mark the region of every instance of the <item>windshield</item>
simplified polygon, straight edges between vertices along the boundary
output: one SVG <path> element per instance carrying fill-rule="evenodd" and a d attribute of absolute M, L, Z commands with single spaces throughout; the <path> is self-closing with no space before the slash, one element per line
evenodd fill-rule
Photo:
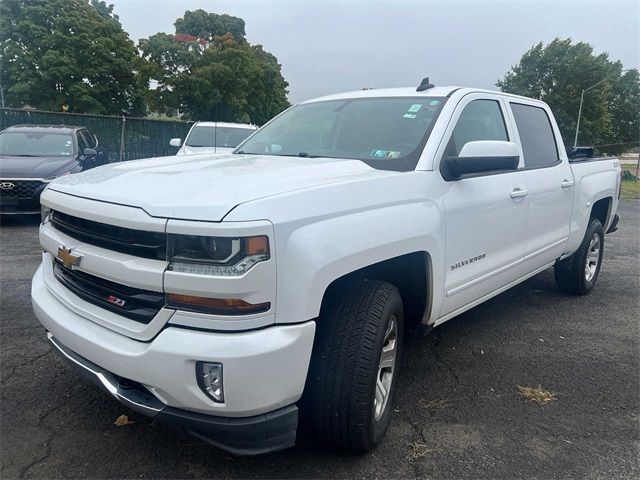
<path fill-rule="evenodd" d="M 0 134 L 0 155 L 11 156 L 39 157 L 60 156 L 58 157 L 73 156 L 74 150 L 72 137 L 71 134 L 30 131 L 32 132 L 5 131 Z"/>
<path fill-rule="evenodd" d="M 232 127 L 195 126 L 189 134 L 185 142 L 187 146 L 194 147 L 218 147 L 235 148 L 244 140 L 255 131 L 255 129 Z"/>
<path fill-rule="evenodd" d="M 446 99 L 430 97 L 391 97 L 387 98 L 368 98 L 322 101 L 298 105 L 290 109 L 259 130 L 256 134 L 240 146 L 236 153 L 281 155 L 286 156 L 342 158 L 362 160 L 373 167 L 387 170 L 406 171 L 414 169 L 434 123 Z"/>

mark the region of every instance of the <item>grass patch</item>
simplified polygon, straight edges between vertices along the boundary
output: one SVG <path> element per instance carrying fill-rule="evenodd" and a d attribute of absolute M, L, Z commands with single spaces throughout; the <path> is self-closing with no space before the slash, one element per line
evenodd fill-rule
<path fill-rule="evenodd" d="M 629 200 L 636 200 L 640 199 L 640 181 L 628 180 L 623 180 L 621 183 L 621 198 Z"/>
<path fill-rule="evenodd" d="M 526 399 L 535 403 L 542 405 L 552 401 L 556 399 L 556 393 L 548 391 L 544 389 L 540 385 L 537 387 L 531 387 L 517 386 L 518 393 Z"/>

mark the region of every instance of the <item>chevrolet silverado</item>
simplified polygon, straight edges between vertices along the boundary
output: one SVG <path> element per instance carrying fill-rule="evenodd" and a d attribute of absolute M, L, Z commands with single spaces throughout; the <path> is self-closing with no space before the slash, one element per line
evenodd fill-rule
<path fill-rule="evenodd" d="M 43 219 L 39 234 L 44 253 L 32 285 L 33 308 L 53 347 L 83 374 L 131 409 L 181 427 L 228 451 L 253 455 L 294 446 L 300 426 L 331 445 L 350 451 L 368 451 L 381 441 L 393 416 L 393 397 L 400 369 L 404 336 L 410 332 L 425 332 L 552 266 L 559 289 L 570 294 L 587 294 L 594 286 L 602 263 L 605 233 L 616 230 L 620 167 L 615 158 L 592 158 L 571 162 L 550 108 L 539 100 L 473 88 L 435 87 L 425 79 L 419 87 L 357 91 L 306 101 L 287 109 L 227 155 L 157 158 L 108 165 L 52 181 L 42 195 Z"/>

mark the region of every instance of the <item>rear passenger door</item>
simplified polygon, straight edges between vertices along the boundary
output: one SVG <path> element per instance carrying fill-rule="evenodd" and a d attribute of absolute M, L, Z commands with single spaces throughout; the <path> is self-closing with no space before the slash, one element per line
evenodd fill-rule
<path fill-rule="evenodd" d="M 556 140 L 559 136 L 559 131 L 555 131 L 551 119 L 551 112 L 538 103 L 517 100 L 509 103 L 519 140 L 521 145 L 528 188 L 528 208 L 527 217 L 525 263 L 529 271 L 545 266 L 562 255 L 569 234 L 574 188 L 573 176 L 565 154 L 561 154 L 560 146 Z"/>
<path fill-rule="evenodd" d="M 446 270 L 443 309 L 439 317 L 455 315 L 457 311 L 477 301 L 516 280 L 522 274 L 526 220 L 526 179 L 523 170 L 505 172 L 490 172 L 480 175 L 445 182 L 445 192 L 442 198 L 446 214 Z M 436 157 L 457 156 L 467 142 L 481 140 L 492 140 L 515 141 L 513 127 L 506 112 L 507 106 L 500 96 L 482 93 L 466 95 L 457 106 Z"/>

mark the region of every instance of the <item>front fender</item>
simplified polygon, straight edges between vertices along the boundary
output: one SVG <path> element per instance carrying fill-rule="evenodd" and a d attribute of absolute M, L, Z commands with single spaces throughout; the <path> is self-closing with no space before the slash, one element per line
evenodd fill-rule
<path fill-rule="evenodd" d="M 442 211 L 437 202 L 425 202 L 391 206 L 347 214 L 307 224 L 291 231 L 287 238 L 278 241 L 277 292 L 276 322 L 298 322 L 318 317 L 326 289 L 334 281 L 352 272 L 379 262 L 410 253 L 426 251 L 435 259 L 444 259 L 444 227 Z M 441 285 L 444 277 L 444 263 L 435 261 L 432 266 L 432 277 L 435 285 Z M 432 292 L 433 306 L 439 305 L 442 300 L 442 293 L 436 289 Z"/>

